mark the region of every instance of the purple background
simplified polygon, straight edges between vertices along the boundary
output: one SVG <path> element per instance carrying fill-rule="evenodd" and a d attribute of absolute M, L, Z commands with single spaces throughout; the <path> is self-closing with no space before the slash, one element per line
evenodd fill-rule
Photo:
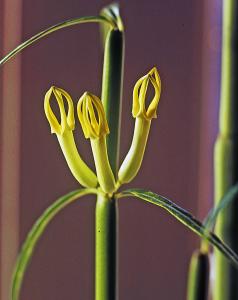
<path fill-rule="evenodd" d="M 146 188 L 171 198 L 178 204 L 202 218 L 212 203 L 212 146 L 215 136 L 219 89 L 220 21 L 221 1 L 182 0 L 152 1 L 125 1 L 120 1 L 121 11 L 125 26 L 126 42 L 125 69 L 121 135 L 121 158 L 122 160 L 130 145 L 134 122 L 131 116 L 132 92 L 136 80 L 154 66 L 158 67 L 162 80 L 162 94 L 158 112 L 158 119 L 153 120 L 147 149 L 141 170 L 136 179 L 129 186 Z M 20 212 L 20 238 L 22 242 L 33 223 L 46 207 L 59 196 L 77 188 L 77 184 L 67 168 L 55 136 L 50 135 L 50 130 L 43 111 L 44 94 L 51 85 L 60 86 L 69 92 L 76 101 L 86 89 L 100 96 L 102 62 L 98 26 L 94 24 L 86 24 L 63 30 L 52 35 L 37 45 L 26 50 L 22 56 L 22 79 L 21 172 Z M 199 239 L 182 225 L 159 208 L 133 199 L 121 199 L 119 205 L 120 215 L 119 258 L 120 262 L 119 279 L 119 298 L 124 300 L 165 299 L 185 300 L 186 291 L 186 277 L 189 259 L 193 249 L 198 245 Z M 21 299 L 49 300 L 93 299 L 94 199 L 89 197 L 74 204 L 57 217 L 41 240 L 26 275 Z M 97 14 L 101 7 L 110 1 L 50 0 L 33 1 L 23 0 L 23 40 L 50 25 L 74 17 Z M 88 161 L 92 161 L 90 148 L 80 132 L 78 139 L 79 150 Z M 76 131 L 80 131 L 77 123 Z"/>

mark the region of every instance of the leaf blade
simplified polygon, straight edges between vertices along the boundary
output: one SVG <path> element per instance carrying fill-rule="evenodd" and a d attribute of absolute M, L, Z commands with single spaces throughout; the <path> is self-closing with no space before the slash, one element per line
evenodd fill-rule
<path fill-rule="evenodd" d="M 14 57 L 23 50 L 29 46 L 33 44 L 44 37 L 47 36 L 52 33 L 64 28 L 69 27 L 80 24 L 93 22 L 104 23 L 108 24 L 108 26 L 110 26 L 114 27 L 114 24 L 108 19 L 102 16 L 85 16 L 87 17 L 82 17 L 68 20 L 61 22 L 49 27 L 42 31 L 36 34 L 24 42 L 19 45 L 1 59 L 0 60 L 0 66 L 4 64 L 9 60 Z"/>
<path fill-rule="evenodd" d="M 18 300 L 19 298 L 21 287 L 24 277 L 25 272 L 32 256 L 36 245 L 38 241 L 44 232 L 50 222 L 61 210 L 76 200 L 80 197 L 89 194 L 97 194 L 97 189 L 80 189 L 69 193 L 59 198 L 52 204 L 47 208 L 34 224 L 28 234 L 24 242 L 16 263 L 14 273 L 13 273 L 11 289 L 12 300 Z"/>
<path fill-rule="evenodd" d="M 159 195 L 152 192 L 141 189 L 129 189 L 122 192 L 117 195 L 118 198 L 129 196 L 134 196 L 145 201 L 159 206 L 164 209 L 172 215 L 178 220 L 191 230 L 203 238 L 207 240 L 215 247 L 219 250 L 238 268 L 238 257 L 236 253 L 228 246 L 223 242 L 214 234 L 206 229 L 204 225 L 188 212 L 174 203 L 170 200 L 164 197 Z"/>
<path fill-rule="evenodd" d="M 238 194 L 238 184 L 232 186 L 225 195 L 214 208 L 211 209 L 204 221 L 204 226 L 209 229 L 212 229 L 216 222 L 216 220 L 219 215 L 225 208 L 235 200 Z"/>

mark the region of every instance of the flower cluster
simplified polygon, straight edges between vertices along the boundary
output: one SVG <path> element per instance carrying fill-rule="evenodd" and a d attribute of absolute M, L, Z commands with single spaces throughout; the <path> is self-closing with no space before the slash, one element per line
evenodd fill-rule
<path fill-rule="evenodd" d="M 103 192 L 113 194 L 121 184 L 129 182 L 135 177 L 140 168 L 143 158 L 150 128 L 152 118 L 156 118 L 156 113 L 161 91 L 161 81 L 157 69 L 153 68 L 150 72 L 138 80 L 135 85 L 133 92 L 133 101 L 132 114 L 135 119 L 134 133 L 131 146 L 123 162 L 120 167 L 116 178 L 112 171 L 108 157 L 106 139 L 106 135 L 109 135 L 109 128 L 103 106 L 101 100 L 96 96 L 88 92 L 84 93 L 79 100 L 77 106 L 77 113 L 85 138 L 90 139 L 96 170 L 96 174 L 89 167 L 80 156 L 75 143 L 73 132 L 75 125 L 75 120 L 73 100 L 67 92 L 60 88 L 54 86 L 49 89 L 45 96 L 44 107 L 45 113 L 51 128 L 51 133 L 56 134 L 63 153 L 69 167 L 76 180 L 83 186 L 88 187 L 100 187 Z M 54 98 L 58 104 L 60 115 L 60 123 L 58 120 L 51 107 L 51 102 Z M 147 99 L 149 85 L 151 85 L 154 91 L 154 95 L 152 100 Z"/>

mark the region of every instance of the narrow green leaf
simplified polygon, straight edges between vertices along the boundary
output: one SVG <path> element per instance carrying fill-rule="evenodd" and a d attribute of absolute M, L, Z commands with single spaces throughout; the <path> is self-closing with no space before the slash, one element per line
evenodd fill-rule
<path fill-rule="evenodd" d="M 225 195 L 217 204 L 216 206 L 212 208 L 205 219 L 203 223 L 206 230 L 208 233 L 211 229 L 212 230 L 216 223 L 218 217 L 220 213 L 222 213 L 231 203 L 237 199 L 238 191 L 238 184 L 232 186 Z M 204 238 L 201 242 L 201 248 L 204 251 L 208 252 L 209 250 L 209 245 L 207 240 L 205 239 Z"/>
<path fill-rule="evenodd" d="M 49 223 L 60 211 L 71 203 L 78 199 L 78 198 L 88 194 L 96 194 L 99 192 L 95 189 L 80 189 L 69 193 L 61 197 L 57 200 L 49 207 L 47 208 L 35 223 L 28 234 L 18 257 L 13 275 L 12 281 L 12 285 L 11 290 L 12 300 L 19 300 L 20 291 L 26 269 L 29 263 L 34 251 L 34 249 L 39 239 L 42 235 L 47 227 Z"/>
<path fill-rule="evenodd" d="M 18 46 L 0 60 L 0 66 L 2 65 L 15 56 L 24 49 L 41 39 L 50 34 L 64 28 L 84 23 L 93 23 L 91 22 L 105 23 L 112 27 L 113 29 L 116 25 L 111 21 L 102 16 L 84 16 L 86 17 L 82 17 L 68 20 L 61 22 L 46 29 L 38 33 L 27 40 Z"/>
<path fill-rule="evenodd" d="M 119 198 L 129 196 L 134 196 L 141 199 L 151 203 L 159 206 L 164 209 L 172 215 L 187 227 L 193 231 L 200 236 L 208 241 L 222 253 L 238 268 L 238 257 L 234 251 L 217 237 L 216 235 L 209 231 L 207 231 L 203 224 L 188 212 L 174 203 L 170 200 L 164 197 L 159 195 L 152 192 L 141 189 L 129 189 L 118 194 L 117 197 Z"/>
<path fill-rule="evenodd" d="M 233 202 L 233 200 L 237 199 L 238 191 L 238 184 L 232 186 L 229 190 L 216 206 L 212 209 L 211 210 L 207 216 L 204 222 L 204 226 L 209 230 L 211 230 L 214 226 L 216 222 L 218 216 L 229 204 Z"/>

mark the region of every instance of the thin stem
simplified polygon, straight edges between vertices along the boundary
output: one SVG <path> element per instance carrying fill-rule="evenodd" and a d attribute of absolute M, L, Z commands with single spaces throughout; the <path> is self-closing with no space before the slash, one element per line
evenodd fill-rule
<path fill-rule="evenodd" d="M 118 182 L 122 184 L 122 183 L 126 183 L 131 181 L 137 174 L 141 166 L 145 150 L 150 129 L 151 121 L 147 120 L 142 117 L 138 117 L 137 119 L 136 117 L 135 123 L 134 132 L 132 141 L 131 146 L 121 166 L 118 173 Z"/>
<path fill-rule="evenodd" d="M 115 190 L 115 179 L 110 166 L 108 158 L 106 143 L 106 139 L 105 135 L 95 139 L 91 139 L 91 144 L 97 175 L 98 181 L 102 189 L 105 193 L 113 193 Z"/>
<path fill-rule="evenodd" d="M 110 20 L 109 20 L 102 16 L 85 16 L 87 17 L 83 17 L 72 19 L 65 21 L 61 22 L 46 29 L 38 33 L 27 40 L 18 46 L 0 60 L 0 66 L 4 64 L 19 53 L 24 49 L 46 36 L 61 29 L 72 26 L 84 23 L 91 23 L 96 22 L 101 23 L 105 23 L 109 25 L 113 28 L 117 25 Z"/>
<path fill-rule="evenodd" d="M 237 183 L 238 179 L 238 102 L 238 88 L 237 84 L 238 76 L 238 61 L 237 42 L 238 20 L 238 2 L 235 0 L 223 0 L 223 29 L 222 52 L 221 94 L 220 121 L 220 133 L 216 141 L 214 158 L 215 172 L 215 200 L 218 204 L 224 196 L 233 185 Z M 214 300 L 238 300 L 238 271 L 230 265 L 218 251 L 215 251 L 215 271 Z M 226 242 L 236 252 L 238 252 L 238 242 L 237 238 L 238 226 L 237 218 L 238 212 L 238 205 L 237 201 L 232 201 L 231 205 L 220 214 L 215 230 L 217 235 Z"/>
<path fill-rule="evenodd" d="M 117 203 L 115 199 L 106 197 L 102 195 L 98 195 L 96 206 L 95 224 L 96 242 L 96 251 L 95 262 L 96 266 L 95 281 L 95 300 L 112 300 L 116 299 L 117 295 L 117 260 L 116 250 L 117 248 Z"/>

